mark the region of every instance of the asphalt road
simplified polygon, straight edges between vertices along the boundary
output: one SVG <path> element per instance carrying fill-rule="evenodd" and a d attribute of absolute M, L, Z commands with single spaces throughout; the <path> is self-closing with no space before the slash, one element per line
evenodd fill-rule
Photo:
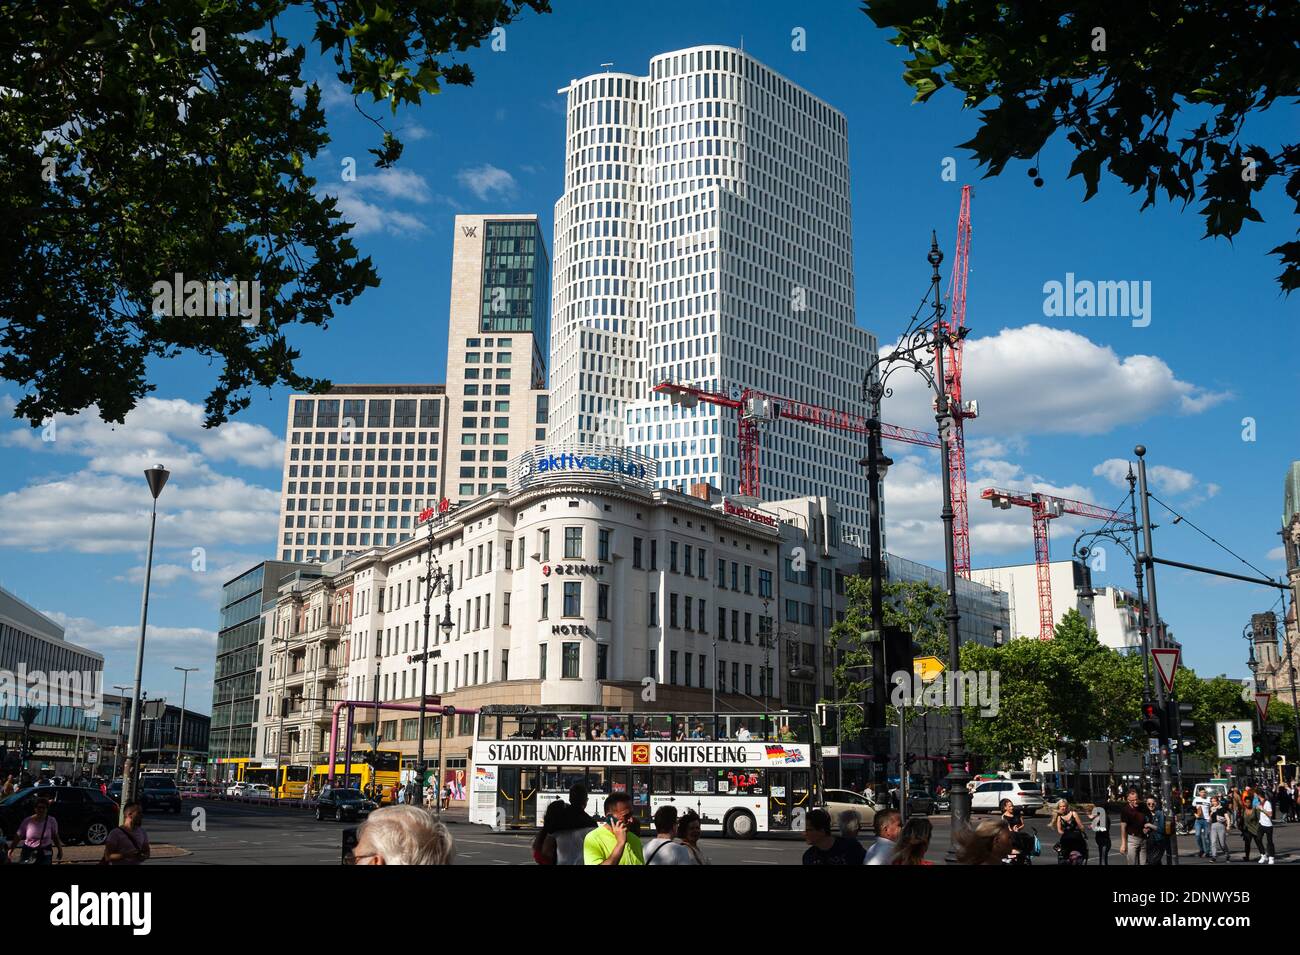
<path fill-rule="evenodd" d="M 310 812 L 273 807 L 188 800 L 181 816 L 149 814 L 144 823 L 152 841 L 180 846 L 190 854 L 171 859 L 156 859 L 149 865 L 336 865 L 340 863 L 342 832 L 352 823 L 316 822 Z M 445 816 L 455 841 L 457 863 L 477 865 L 531 865 L 531 833 L 494 831 L 465 823 L 463 812 Z M 701 844 L 705 854 L 716 865 L 799 865 L 805 847 L 801 837 L 786 835 L 743 841 L 706 837 Z M 1275 832 L 1279 864 L 1300 863 L 1300 824 L 1278 826 Z M 928 858 L 941 865 L 949 847 L 947 818 L 933 817 L 934 831 Z M 1055 865 L 1051 845 L 1057 840 L 1046 818 L 1029 819 L 1029 827 L 1037 830 L 1044 852 L 1036 864 Z M 1206 865 L 1210 862 L 1196 858 L 1192 837 L 1180 837 L 1182 864 Z M 1240 834 L 1228 833 L 1234 865 L 1242 862 Z M 1114 850 L 1110 857 L 1111 864 L 1124 866 L 1124 859 Z M 1111 831 L 1115 849 L 1119 843 L 1117 828 Z M 863 844 L 869 844 L 872 837 L 864 835 Z"/>

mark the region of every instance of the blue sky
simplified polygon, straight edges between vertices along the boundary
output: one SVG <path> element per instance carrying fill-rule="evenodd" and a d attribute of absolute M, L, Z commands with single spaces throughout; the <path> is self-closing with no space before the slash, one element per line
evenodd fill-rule
<path fill-rule="evenodd" d="M 376 144 L 376 128 L 358 115 L 318 56 L 307 70 L 323 84 L 333 143 L 312 169 L 358 224 L 356 242 L 374 260 L 383 283 L 338 314 L 328 329 L 294 332 L 302 372 L 339 381 L 442 381 L 452 218 L 459 212 L 537 212 L 549 228 L 563 173 L 563 117 L 558 88 L 609 63 L 641 75 L 654 54 L 704 43 L 738 45 L 845 113 L 849 125 L 857 320 L 887 342 L 902 329 L 929 281 L 925 257 L 933 227 L 951 261 L 961 183 L 975 184 L 965 391 L 981 403 L 981 417 L 967 426 L 974 564 L 1029 563 L 1034 555 L 1027 512 L 993 512 L 977 495 L 989 484 L 1044 490 L 1113 507 L 1126 492 L 1112 480 L 1139 441 L 1148 447 L 1155 492 L 1197 524 L 1272 576 L 1282 572 L 1279 536 L 1283 474 L 1296 453 L 1296 427 L 1284 395 L 1295 392 L 1296 301 L 1282 299 L 1274 280 L 1279 264 L 1265 253 L 1294 230 L 1280 186 L 1261 202 L 1264 225 L 1249 225 L 1234 243 L 1204 240 L 1195 210 L 1165 206 L 1139 214 L 1139 201 L 1109 179 L 1086 205 L 1079 180 L 1065 180 L 1071 156 L 1057 145 L 1040 158 L 1045 187 L 1034 188 L 1022 163 L 986 182 L 958 144 L 973 135 L 975 122 L 950 90 L 919 107 L 901 79 L 900 55 L 853 3 L 820 3 L 805 11 L 774 3 L 659 3 L 650 17 L 641 6 L 557 0 L 552 16 L 530 17 L 506 30 L 506 50 L 468 55 L 479 76 L 471 89 L 454 87 L 394 120 L 408 147 L 396 173 L 376 176 L 365 151 Z M 199 427 L 201 402 L 216 371 L 191 358 L 156 365 L 158 390 L 120 429 L 87 417 L 58 420 L 52 442 L 14 422 L 0 426 L 5 467 L 0 486 L 0 584 L 69 625 L 69 637 L 107 654 L 106 685 L 130 682 L 149 501 L 140 469 L 161 460 L 176 473 L 162 497 L 145 688 L 179 701 L 179 665 L 201 667 L 190 679 L 190 705 L 208 710 L 219 585 L 258 559 L 273 556 L 286 392 L 257 393 L 249 411 L 213 434 Z M 1159 574 L 1161 611 L 1185 646 L 1185 661 L 1202 673 L 1246 674 L 1241 630 L 1251 614 L 1275 605 L 1274 591 L 1164 569 Z M 936 565 L 942 560 L 937 456 L 895 446 L 886 510 L 890 550 Z M 1150 282 L 1151 322 L 1136 328 L 1129 319 L 1045 316 L 1044 282 L 1065 280 L 1068 272 L 1083 280 Z M 1157 554 L 1242 572 L 1251 571 L 1157 508 Z M 885 406 L 886 421 L 933 430 L 926 397 L 907 385 Z M 1243 140 L 1277 144 L 1288 124 L 1281 109 L 1251 121 Z M 1053 557 L 1063 558 L 1086 521 L 1053 524 Z M 1131 571 L 1115 553 L 1098 581 L 1131 585 Z M 347 157 L 356 158 L 358 181 L 344 184 L 339 173 Z M 0 398 L 10 410 L 18 387 L 0 381 Z M 956 158 L 957 182 L 940 177 L 945 157 Z M 309 43 L 307 21 L 295 18 L 290 34 Z M 806 51 L 791 49 L 795 29 L 805 30 Z M 1254 419 L 1255 440 L 1242 440 L 1244 418 Z"/>

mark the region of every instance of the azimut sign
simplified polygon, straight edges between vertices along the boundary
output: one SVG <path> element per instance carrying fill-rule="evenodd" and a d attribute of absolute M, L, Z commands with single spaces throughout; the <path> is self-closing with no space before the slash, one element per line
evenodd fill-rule
<path fill-rule="evenodd" d="M 533 448 L 515 459 L 511 464 L 513 483 L 517 486 L 525 486 L 539 481 L 560 479 L 569 480 L 586 475 L 603 480 L 652 486 L 658 471 L 658 461 L 629 449 L 615 449 L 576 444 Z"/>

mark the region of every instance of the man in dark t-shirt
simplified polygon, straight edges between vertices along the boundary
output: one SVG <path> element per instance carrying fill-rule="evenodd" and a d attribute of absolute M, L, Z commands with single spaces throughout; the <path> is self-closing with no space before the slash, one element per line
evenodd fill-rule
<path fill-rule="evenodd" d="M 1129 865 L 1142 865 L 1148 863 L 1148 852 L 1146 844 L 1148 832 L 1147 826 L 1149 819 L 1144 807 L 1140 804 L 1137 789 L 1132 787 L 1126 794 L 1126 803 L 1120 810 L 1121 824 L 1121 845 L 1120 850 Z"/>
<path fill-rule="evenodd" d="M 809 846 L 803 857 L 803 865 L 863 865 L 866 851 L 857 840 L 843 837 L 836 837 L 831 834 L 831 821 L 828 813 L 821 809 L 813 809 L 806 814 L 805 821 L 804 840 Z"/>

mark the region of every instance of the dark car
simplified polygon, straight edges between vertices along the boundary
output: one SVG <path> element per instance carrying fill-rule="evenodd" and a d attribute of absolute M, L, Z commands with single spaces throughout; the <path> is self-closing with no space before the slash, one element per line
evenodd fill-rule
<path fill-rule="evenodd" d="M 138 799 L 144 812 L 154 809 L 180 814 L 182 808 L 182 800 L 179 790 L 171 776 L 159 775 L 143 775 L 140 780 Z"/>
<path fill-rule="evenodd" d="M 375 805 L 365 798 L 359 790 L 326 786 L 320 791 L 315 808 L 315 817 L 318 821 L 330 817 L 337 821 L 355 820 L 368 814 Z"/>
<path fill-rule="evenodd" d="M 0 829 L 7 837 L 12 838 L 21 822 L 33 813 L 37 796 L 50 800 L 50 816 L 57 820 L 61 840 L 65 842 L 84 842 L 91 845 L 101 845 L 118 822 L 118 804 L 95 790 L 76 787 L 32 787 L 18 791 L 0 802 Z"/>

